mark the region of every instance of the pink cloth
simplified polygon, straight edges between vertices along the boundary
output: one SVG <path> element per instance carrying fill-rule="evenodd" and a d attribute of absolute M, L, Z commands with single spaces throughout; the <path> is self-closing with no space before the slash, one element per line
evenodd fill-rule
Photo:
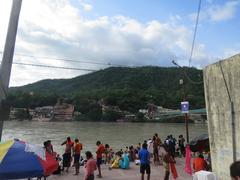
<path fill-rule="evenodd" d="M 91 159 L 88 160 L 85 166 L 85 171 L 84 180 L 87 180 L 88 176 L 92 174 L 94 174 L 94 172 L 97 168 L 96 164 L 96 160 L 95 160 L 91 158 Z"/>
<path fill-rule="evenodd" d="M 186 172 L 191 175 L 192 175 L 191 162 L 191 152 L 190 147 L 188 144 L 186 147 L 186 153 L 185 168 L 185 172 Z"/>

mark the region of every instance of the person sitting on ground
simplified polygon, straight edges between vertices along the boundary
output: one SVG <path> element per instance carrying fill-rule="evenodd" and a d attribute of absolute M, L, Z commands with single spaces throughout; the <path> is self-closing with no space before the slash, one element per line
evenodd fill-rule
<path fill-rule="evenodd" d="M 128 155 L 126 150 L 123 154 L 121 159 L 120 160 L 120 168 L 125 169 L 129 169 L 129 160 Z"/>
<path fill-rule="evenodd" d="M 116 153 L 115 156 L 112 161 L 111 167 L 109 168 L 111 171 L 112 168 L 116 169 L 120 167 L 121 151 L 120 153 L 120 151 Z"/>
<path fill-rule="evenodd" d="M 233 180 L 240 180 L 240 161 L 235 161 L 237 162 L 232 163 L 230 167 L 230 175 L 232 179 Z"/>
<path fill-rule="evenodd" d="M 133 146 L 130 146 L 129 149 L 129 153 L 128 151 L 129 155 L 129 159 L 131 162 L 135 162 L 136 158 L 135 150 Z"/>
<path fill-rule="evenodd" d="M 122 157 L 123 151 L 121 148 L 120 151 L 119 151 Z"/>
<path fill-rule="evenodd" d="M 105 153 L 104 151 L 105 157 L 105 164 L 109 164 L 110 162 L 110 148 L 109 144 L 105 144 Z"/>
<path fill-rule="evenodd" d="M 59 163 L 63 160 L 62 159 L 59 154 L 58 155 L 57 153 L 55 158 L 58 163 L 58 169 L 52 173 L 56 175 L 59 174 L 57 175 L 61 174 L 61 163 Z"/>
<path fill-rule="evenodd" d="M 109 150 L 109 164 L 110 164 L 115 154 L 115 153 L 111 147 Z"/>
<path fill-rule="evenodd" d="M 199 154 L 199 156 L 195 158 L 193 162 L 193 166 L 194 172 L 197 172 L 202 170 L 206 170 L 207 166 L 207 164 L 205 160 L 204 161 L 204 156 L 201 154 Z"/>
<path fill-rule="evenodd" d="M 84 180 L 94 180 L 94 172 L 97 168 L 96 163 L 97 165 L 96 160 L 93 159 L 93 156 L 91 152 L 89 151 L 88 151 L 84 154 L 86 154 L 86 157 L 87 161 L 85 167 L 85 171 Z"/>
<path fill-rule="evenodd" d="M 143 143 L 142 148 L 139 153 L 140 165 L 141 180 L 144 180 L 144 175 L 146 170 L 147 176 L 147 180 L 150 180 L 150 175 L 151 171 L 150 166 L 150 154 L 147 149 L 147 144 L 145 143 Z"/>
<path fill-rule="evenodd" d="M 104 148 L 103 144 L 102 145 L 100 141 L 98 141 L 96 142 L 97 148 L 96 154 L 97 160 L 97 167 L 99 174 L 97 176 L 100 178 L 102 178 L 101 169 L 102 159 L 102 155 L 105 151 L 105 146 Z"/>
<path fill-rule="evenodd" d="M 139 152 L 141 148 L 141 143 L 139 142 L 136 147 L 136 148 Z"/>

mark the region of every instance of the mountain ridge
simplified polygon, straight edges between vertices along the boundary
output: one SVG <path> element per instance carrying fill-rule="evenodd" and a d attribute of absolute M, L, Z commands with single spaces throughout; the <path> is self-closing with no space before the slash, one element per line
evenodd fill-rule
<path fill-rule="evenodd" d="M 194 81 L 202 81 L 202 70 L 184 67 L 185 68 L 169 67 L 143 66 L 145 67 L 112 67 L 69 79 L 49 79 L 43 80 L 30 84 L 19 87 L 10 87 L 10 94 L 12 95 L 22 93 L 28 93 L 32 92 L 42 94 L 53 94 L 60 96 L 70 97 L 73 99 L 80 97 L 86 97 L 90 99 L 100 100 L 101 99 L 115 99 L 112 105 L 117 105 L 121 101 L 127 101 L 126 97 L 130 98 L 136 98 L 135 101 L 140 100 L 142 101 L 141 105 L 150 102 L 170 108 L 174 108 L 178 107 L 180 102 L 183 98 L 183 86 L 179 84 L 179 79 L 185 79 L 183 70 L 187 72 L 189 77 Z M 192 107 L 201 108 L 205 106 L 204 97 L 203 84 L 192 84 L 188 81 L 186 81 L 185 88 L 188 100 L 192 102 Z"/>

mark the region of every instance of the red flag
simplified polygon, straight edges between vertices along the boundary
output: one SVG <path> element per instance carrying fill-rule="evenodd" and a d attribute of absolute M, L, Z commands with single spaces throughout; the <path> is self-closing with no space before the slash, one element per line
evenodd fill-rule
<path fill-rule="evenodd" d="M 185 172 L 186 172 L 191 175 L 192 175 L 191 162 L 191 152 L 190 147 L 188 144 L 186 147 L 186 155 L 185 168 Z"/>

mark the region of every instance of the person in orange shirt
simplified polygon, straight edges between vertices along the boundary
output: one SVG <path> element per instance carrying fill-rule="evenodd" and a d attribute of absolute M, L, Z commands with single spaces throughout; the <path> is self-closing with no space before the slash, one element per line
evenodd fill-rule
<path fill-rule="evenodd" d="M 193 162 L 193 166 L 194 172 L 197 172 L 202 170 L 206 170 L 207 164 L 205 160 L 204 159 L 203 155 L 201 154 L 196 158 L 195 158 Z"/>
<path fill-rule="evenodd" d="M 96 142 L 97 148 L 96 154 L 97 160 L 97 167 L 99 174 L 97 176 L 100 178 L 102 178 L 101 169 L 102 158 L 102 154 L 105 152 L 105 148 L 101 142 L 99 141 Z"/>
<path fill-rule="evenodd" d="M 74 151 L 74 163 L 75 169 L 76 171 L 74 175 L 78 175 L 79 173 L 80 164 L 79 160 L 80 162 L 80 158 L 82 147 L 82 145 L 79 141 L 79 139 L 75 139 L 74 149 L 73 153 Z"/>

